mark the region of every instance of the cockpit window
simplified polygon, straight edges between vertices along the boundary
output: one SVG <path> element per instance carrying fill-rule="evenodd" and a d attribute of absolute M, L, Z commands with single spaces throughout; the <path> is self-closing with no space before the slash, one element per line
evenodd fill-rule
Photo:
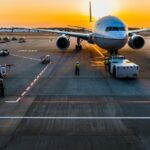
<path fill-rule="evenodd" d="M 106 32 L 113 31 L 125 31 L 125 27 L 122 26 L 122 27 L 111 26 L 106 28 Z"/>

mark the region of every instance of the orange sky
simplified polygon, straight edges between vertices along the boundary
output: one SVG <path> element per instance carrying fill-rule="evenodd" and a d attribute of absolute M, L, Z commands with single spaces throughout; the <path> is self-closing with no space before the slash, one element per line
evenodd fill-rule
<path fill-rule="evenodd" d="M 88 19 L 89 11 L 88 0 L 0 0 L 0 14 L 1 22 L 0 26 L 3 27 L 21 26 L 22 27 L 42 27 L 63 26 L 72 25 L 89 26 L 89 17 Z M 141 27 L 150 27 L 150 0 L 91 0 L 92 2 L 93 16 L 96 18 L 101 17 L 105 15 L 115 15 L 123 19 L 128 26 Z"/>

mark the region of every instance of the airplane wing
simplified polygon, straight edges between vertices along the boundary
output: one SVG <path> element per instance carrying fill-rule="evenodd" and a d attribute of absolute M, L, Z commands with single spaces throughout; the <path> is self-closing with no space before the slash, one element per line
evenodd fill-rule
<path fill-rule="evenodd" d="M 128 31 L 128 35 L 133 35 L 131 34 L 142 32 L 146 31 L 150 31 L 150 28 L 144 28 L 146 29 L 142 29 L 132 30 Z"/>
<path fill-rule="evenodd" d="M 90 32 L 92 32 L 92 30 L 81 26 L 76 26 L 68 25 L 68 27 L 71 27 L 80 29 Z"/>
<path fill-rule="evenodd" d="M 70 32 L 57 30 L 53 30 L 39 29 L 34 29 L 34 30 L 46 32 L 55 33 L 59 34 L 63 34 L 74 37 L 79 38 L 86 40 L 88 40 L 90 36 L 90 34 L 86 33 Z"/>

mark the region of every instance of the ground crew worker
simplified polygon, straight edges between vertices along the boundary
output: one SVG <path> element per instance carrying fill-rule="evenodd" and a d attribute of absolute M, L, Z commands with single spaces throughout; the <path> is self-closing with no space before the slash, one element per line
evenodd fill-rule
<path fill-rule="evenodd" d="M 110 70 L 107 69 L 109 69 L 108 65 L 109 67 L 109 59 L 107 58 L 106 57 L 104 61 L 105 69 L 106 72 Z"/>
<path fill-rule="evenodd" d="M 0 64 L 0 80 L 2 77 L 2 69 Z"/>
<path fill-rule="evenodd" d="M 3 98 L 5 96 L 4 92 L 5 88 L 4 86 L 3 79 L 0 79 L 0 94 Z"/>
<path fill-rule="evenodd" d="M 80 75 L 80 64 L 77 60 L 75 67 L 75 75 L 78 76 Z"/>

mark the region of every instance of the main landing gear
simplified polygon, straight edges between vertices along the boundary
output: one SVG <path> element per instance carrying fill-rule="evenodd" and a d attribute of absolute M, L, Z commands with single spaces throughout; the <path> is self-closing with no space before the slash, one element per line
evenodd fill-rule
<path fill-rule="evenodd" d="M 110 50 L 109 52 L 110 56 L 114 56 L 118 55 L 118 50 Z"/>
<path fill-rule="evenodd" d="M 77 50 L 82 50 L 82 47 L 81 42 L 83 42 L 79 39 L 81 38 L 77 38 L 77 44 L 75 48 Z"/>

